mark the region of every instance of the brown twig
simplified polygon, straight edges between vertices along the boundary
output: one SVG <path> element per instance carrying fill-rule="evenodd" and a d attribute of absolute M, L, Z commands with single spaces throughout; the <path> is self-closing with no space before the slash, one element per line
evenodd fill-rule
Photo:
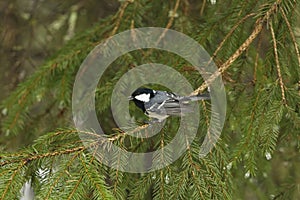
<path fill-rule="evenodd" d="M 41 159 L 41 158 L 57 156 L 57 155 L 70 154 L 79 151 L 81 151 L 87 148 L 87 147 L 84 146 L 80 146 L 72 149 L 68 149 L 60 151 L 51 152 L 42 154 L 37 154 L 30 157 L 23 158 L 7 161 L 0 162 L 0 167 L 2 167 L 8 164 L 16 163 L 20 162 L 24 162 L 25 164 L 29 162 L 37 159 Z"/>
<path fill-rule="evenodd" d="M 253 83 L 256 84 L 257 76 L 257 72 L 259 57 L 259 51 L 257 51 L 255 59 L 254 67 L 253 76 Z M 258 43 L 257 48 L 260 49 L 261 49 L 262 41 L 262 33 L 258 39 Z"/>
<path fill-rule="evenodd" d="M 134 2 L 132 1 L 134 0 L 127 0 L 127 1 L 123 3 L 119 10 L 119 14 L 117 19 L 116 24 L 112 32 L 111 31 L 111 36 L 115 35 L 120 25 L 122 18 L 124 14 L 125 10 L 129 4 L 130 3 Z"/>
<path fill-rule="evenodd" d="M 134 133 L 135 133 L 142 130 L 147 128 L 149 125 L 150 124 L 145 124 L 141 126 L 139 126 L 133 130 L 128 132 L 121 131 L 120 133 L 112 137 L 108 138 L 109 141 L 114 141 L 120 138 L 120 137 Z"/>
<path fill-rule="evenodd" d="M 272 14 L 276 13 L 277 11 L 278 4 L 280 4 L 282 0 L 277 0 L 272 7 L 268 10 L 264 16 L 259 18 L 256 22 L 255 28 L 254 29 L 250 35 L 245 41 L 236 51 L 226 62 L 222 64 L 218 71 L 217 71 L 210 76 L 201 86 L 194 91 L 191 95 L 196 95 L 204 90 L 211 83 L 226 70 L 230 67 L 233 62 L 246 50 L 258 35 L 262 30 L 263 28 L 263 24 L 269 20 Z"/>
<path fill-rule="evenodd" d="M 52 192 L 55 187 L 55 184 L 56 186 L 63 175 L 66 171 L 64 170 L 62 171 L 60 171 L 58 176 L 55 179 L 49 186 L 50 186 L 47 192 L 47 194 L 45 198 L 43 199 L 47 200 L 49 199 Z M 77 154 L 76 154 L 69 160 L 68 161 L 66 166 L 65 169 L 69 168 L 80 153 L 80 151 L 78 151 Z"/>
<path fill-rule="evenodd" d="M 299 49 L 297 44 L 295 35 L 294 34 L 290 24 L 286 15 L 284 12 L 284 11 L 280 6 L 280 12 L 281 12 L 284 19 L 286 23 L 289 30 L 289 32 L 291 36 L 294 46 L 297 56 L 298 60 L 298 64 L 300 68 L 300 56 Z"/>
<path fill-rule="evenodd" d="M 256 13 L 251 13 L 249 14 L 244 17 L 233 26 L 229 32 L 224 38 L 217 48 L 213 54 L 211 59 L 210 59 L 209 63 L 211 62 L 213 58 L 215 58 L 217 54 L 223 46 L 224 44 L 227 40 L 233 33 L 238 27 L 241 24 L 245 21 L 250 17 L 254 16 L 255 14 Z"/>
<path fill-rule="evenodd" d="M 233 26 L 229 32 L 224 38 L 220 44 L 219 44 L 217 48 L 208 62 L 205 67 L 209 66 L 213 60 L 216 56 L 217 54 L 221 49 L 227 40 L 233 33 L 238 27 L 241 24 L 247 19 L 250 17 L 255 15 L 255 13 L 251 13 L 249 14 L 244 17 L 239 21 L 238 22 L 238 23 Z M 193 95 L 198 94 L 194 91 L 191 95 Z"/>
<path fill-rule="evenodd" d="M 170 18 L 163 32 L 160 36 L 156 43 L 157 45 L 162 39 L 163 38 L 164 38 L 166 33 L 168 30 L 169 29 L 170 29 L 174 21 L 176 12 L 177 12 L 180 2 L 180 0 L 177 0 L 175 4 L 174 9 L 172 10 L 174 14 L 170 16 Z"/>
<path fill-rule="evenodd" d="M 176 12 L 177 12 L 180 2 L 180 0 L 177 0 L 174 7 L 172 11 L 173 11 L 173 15 L 171 15 L 169 20 L 165 28 L 160 36 L 156 42 L 156 47 L 160 41 L 165 37 L 166 33 L 171 27 L 174 21 Z M 143 50 L 141 50 L 144 56 L 145 57 L 146 57 L 152 53 L 153 51 L 153 49 L 151 49 L 147 52 L 145 54 Z"/>
<path fill-rule="evenodd" d="M 279 59 L 278 56 L 277 44 L 275 35 L 272 22 L 268 23 L 270 24 L 270 29 L 273 42 L 274 53 L 276 65 L 279 81 L 281 90 L 282 100 L 285 105 L 286 105 L 286 101 L 285 94 L 284 85 L 281 72 Z"/>
<path fill-rule="evenodd" d="M 206 3 L 206 1 L 203 1 L 200 11 L 200 16 L 204 15 L 203 14 Z"/>
<path fill-rule="evenodd" d="M 6 187 L 1 197 L 1 199 L 5 199 L 4 198 L 8 191 L 12 183 L 14 178 L 17 174 L 20 169 L 27 163 L 24 162 L 20 163 L 20 164 L 16 170 L 15 169 L 12 175 L 9 180 L 9 182 Z"/>

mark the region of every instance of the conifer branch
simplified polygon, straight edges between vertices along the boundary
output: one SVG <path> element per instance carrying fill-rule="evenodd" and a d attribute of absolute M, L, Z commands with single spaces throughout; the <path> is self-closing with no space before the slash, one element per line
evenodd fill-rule
<path fill-rule="evenodd" d="M 193 161 L 191 149 L 187 136 L 185 136 L 186 140 L 187 150 L 188 158 L 190 166 L 192 166 L 195 170 L 199 172 L 201 168 L 200 165 L 199 165 Z"/>
<path fill-rule="evenodd" d="M 281 90 L 282 100 L 283 104 L 286 105 L 285 91 L 284 88 L 285 87 L 283 81 L 281 72 L 279 59 L 278 56 L 277 44 L 275 35 L 272 22 L 270 22 L 270 29 L 273 42 L 274 53 L 276 65 L 279 81 Z"/>
<path fill-rule="evenodd" d="M 56 181 L 55 179 L 54 181 L 50 186 L 47 194 L 45 198 L 47 200 L 49 199 L 52 192 L 52 191 L 55 187 L 59 181 L 59 180 L 65 173 L 65 172 L 63 169 L 61 172 L 60 170 L 60 174 L 56 177 Z M 65 167 L 65 168 L 69 168 L 71 166 L 75 159 L 76 158 L 80 155 L 80 153 L 82 150 L 78 152 L 76 152 L 78 153 L 74 155 L 67 163 Z"/>
<path fill-rule="evenodd" d="M 206 126 L 209 127 L 210 124 L 208 112 L 206 105 L 204 101 L 202 101 L 202 104 L 204 112 L 203 112 L 205 119 Z M 207 136 L 210 141 L 212 141 L 211 137 L 211 133 L 209 128 L 207 128 Z M 214 143 L 213 141 L 212 143 Z"/>
<path fill-rule="evenodd" d="M 7 126 L 8 130 L 10 130 L 17 126 L 19 119 L 20 121 L 21 113 L 25 111 L 24 110 L 27 105 L 28 101 L 30 101 L 30 95 L 35 91 L 37 87 L 41 87 L 40 81 L 45 79 L 45 77 L 51 77 L 51 73 L 55 71 L 57 68 L 62 67 L 63 61 L 68 60 L 68 61 L 74 59 L 74 58 L 79 56 L 80 53 L 82 53 L 79 49 L 78 51 L 74 51 L 67 55 L 62 55 L 58 56 L 54 62 L 55 63 L 47 63 L 46 65 L 47 67 L 42 70 L 37 72 L 30 78 L 25 82 L 22 84 L 27 86 L 24 90 L 22 88 L 18 88 L 15 92 L 16 95 L 10 95 L 13 97 L 17 98 L 17 100 L 13 100 L 9 101 L 5 104 L 8 109 L 14 109 L 12 108 L 16 105 L 13 104 L 18 104 L 19 108 L 18 109 L 14 114 L 13 118 L 9 121 L 9 125 Z M 86 47 L 91 45 L 89 42 L 85 47 L 86 49 Z M 98 43 L 96 44 L 92 44 L 96 46 Z M 21 96 L 20 98 L 17 96 Z"/>
<path fill-rule="evenodd" d="M 21 162 L 16 170 L 14 170 L 13 174 L 11 176 L 8 184 L 7 184 L 5 189 L 1 197 L 1 199 L 5 199 L 4 198 L 13 182 L 14 178 L 20 170 L 26 163 L 26 161 L 22 161 L 24 162 Z M 1 164 L 0 166 L 2 167 Z"/>
<path fill-rule="evenodd" d="M 31 84 L 27 87 L 26 87 L 25 91 L 22 91 L 23 93 L 21 97 L 20 98 L 17 102 L 22 109 L 25 104 L 25 101 L 28 95 L 32 92 L 35 87 L 39 85 L 38 82 L 43 78 L 46 73 L 50 71 L 50 73 L 56 66 L 57 65 L 52 65 L 49 70 L 49 71 L 45 71 L 39 76 L 37 76 L 35 80 L 33 80 Z M 9 125 L 9 129 L 12 129 L 16 124 L 17 123 L 22 111 L 24 110 L 20 109 L 21 110 L 17 111 L 13 119 L 11 124 Z M 10 103 L 9 101 L 8 107 L 11 107 L 13 102 L 12 100 Z"/>
<path fill-rule="evenodd" d="M 195 184 L 196 187 L 199 193 L 200 199 L 206 199 L 200 186 L 200 184 Z M 192 170 L 191 173 L 193 178 L 195 182 L 199 181 L 199 177 L 196 175 L 194 170 Z"/>
<path fill-rule="evenodd" d="M 227 61 L 222 64 L 218 71 L 217 71 L 210 76 L 207 81 L 203 83 L 200 87 L 195 90 L 191 95 L 196 95 L 199 93 L 203 92 L 209 85 L 212 82 L 219 76 L 226 71 L 237 58 L 247 49 L 262 30 L 264 26 L 263 26 L 265 22 L 267 22 L 273 14 L 277 12 L 278 7 L 281 2 L 281 0 L 277 0 L 266 13 L 265 15 L 259 18 L 256 22 L 255 28 L 254 29 L 250 35 L 245 41 Z"/>
<path fill-rule="evenodd" d="M 68 195 L 68 200 L 74 199 L 73 198 L 73 197 L 79 186 L 82 181 L 84 176 L 82 174 L 79 179 L 78 179 L 76 184 L 72 190 L 69 196 Z"/>
<path fill-rule="evenodd" d="M 257 78 L 257 71 L 259 59 L 260 55 L 259 56 L 259 51 L 257 51 L 256 54 L 254 66 L 253 78 L 253 82 L 255 85 Z M 258 43 L 257 48 L 260 49 L 261 49 L 262 41 L 262 35 L 260 35 L 260 37 L 258 39 Z"/>
<path fill-rule="evenodd" d="M 91 179 L 89 180 L 93 180 L 93 176 L 91 172 L 86 164 L 84 160 L 84 158 L 80 157 L 81 162 L 85 170 L 85 174 Z M 103 188 L 99 184 L 95 183 L 94 185 L 97 189 L 98 192 L 100 192 L 102 199 L 107 199 L 106 196 L 107 195 L 103 192 Z"/>
<path fill-rule="evenodd" d="M 134 0 L 126 0 L 122 5 L 120 8 L 118 13 L 119 13 L 118 17 L 117 18 L 116 24 L 113 30 L 110 35 L 112 36 L 115 35 L 120 25 L 122 18 L 127 7 L 131 2 L 132 4 Z"/>
<path fill-rule="evenodd" d="M 162 33 L 159 37 L 157 41 L 156 40 L 156 45 L 159 44 L 159 43 L 165 36 L 168 30 L 169 29 L 170 29 L 173 24 L 175 17 L 177 11 L 180 3 L 180 0 L 176 0 L 175 6 L 174 7 L 172 11 L 173 13 L 170 17 L 166 26 Z M 146 58 L 148 56 L 153 52 L 153 49 L 149 49 L 151 50 L 145 53 L 144 52 L 143 50 L 142 52 Z M 132 33 L 134 33 L 133 30 Z M 134 39 L 134 34 L 133 37 Z"/>
<path fill-rule="evenodd" d="M 290 35 L 292 39 L 296 53 L 298 61 L 298 64 L 300 68 L 300 55 L 298 45 L 296 41 L 296 38 L 293 31 L 291 26 L 285 13 L 283 9 L 280 6 L 280 12 L 281 12 L 286 24 L 287 24 L 287 26 L 289 30 Z"/>
<path fill-rule="evenodd" d="M 119 129 L 121 132 L 116 135 L 107 139 L 110 141 L 114 141 L 117 140 L 121 137 L 126 135 L 135 133 L 145 129 L 149 126 L 149 124 L 145 124 L 140 126 L 139 126 L 133 130 L 128 132 L 125 132 Z"/>
<path fill-rule="evenodd" d="M 178 9 L 180 2 L 180 0 L 176 0 L 175 6 L 174 7 L 172 11 L 173 13 L 170 17 L 170 18 L 163 32 L 160 36 L 156 43 L 157 45 L 162 39 L 163 38 L 164 38 L 166 33 L 168 30 L 169 29 L 170 29 L 174 21 L 176 13 Z"/>
<path fill-rule="evenodd" d="M 216 57 L 217 54 L 221 49 L 227 40 L 234 32 L 239 26 L 240 25 L 244 22 L 250 17 L 256 16 L 255 15 L 255 13 L 251 13 L 247 15 L 240 20 L 233 26 L 229 32 L 224 38 L 220 44 L 219 44 L 217 48 L 213 54 L 211 58 L 208 62 L 208 64 L 210 64 L 212 60 Z"/>
<path fill-rule="evenodd" d="M 165 184 L 164 179 L 164 172 L 162 169 L 160 172 L 160 199 L 166 199 L 164 195 Z"/>
<path fill-rule="evenodd" d="M 250 126 L 247 129 L 247 135 L 245 136 L 246 140 L 246 141 L 250 140 L 252 131 L 254 125 L 255 117 L 256 117 L 255 114 L 256 113 L 258 108 L 259 98 L 261 94 L 264 91 L 260 90 L 257 95 L 255 99 L 254 105 L 252 106 L 250 118 L 250 123 L 249 121 Z M 235 161 L 240 158 L 241 155 L 244 149 L 247 149 L 247 147 L 249 144 L 250 143 L 246 142 L 242 145 L 244 146 L 238 150 L 233 157 L 233 158 L 231 162 Z"/>
<path fill-rule="evenodd" d="M 82 146 L 74 148 L 71 149 L 68 149 L 60 151 L 51 152 L 49 153 L 39 154 L 23 158 L 16 159 L 3 161 L 4 162 L 0 162 L 0 167 L 2 167 L 6 165 L 15 163 L 24 162 L 25 164 L 31 161 L 39 159 L 48 157 L 52 157 L 65 154 L 70 154 L 76 152 L 85 150 L 88 147 Z"/>
<path fill-rule="evenodd" d="M 170 195 L 177 195 L 175 197 L 175 198 L 173 197 L 175 196 L 171 196 L 170 200 L 171 199 L 180 199 L 178 198 L 179 194 L 180 196 L 179 191 L 183 189 L 184 185 L 184 181 L 179 181 L 176 186 L 176 189 L 173 191 L 177 191 Z M 180 174 L 181 178 L 178 180 L 186 180 L 188 175 L 187 174 L 186 172 L 181 172 Z"/>
<path fill-rule="evenodd" d="M 227 40 L 234 32 L 239 26 L 240 25 L 244 22 L 250 17 L 254 16 L 255 14 L 256 13 L 251 13 L 247 15 L 237 22 L 231 29 L 227 34 L 214 52 L 210 59 L 207 63 L 205 67 L 207 67 L 210 63 L 211 65 L 211 63 L 218 53 L 220 51 Z M 191 95 L 195 95 L 199 93 L 200 92 L 201 92 L 210 84 L 206 84 L 208 85 L 202 90 L 198 90 L 200 91 L 197 93 L 195 90 L 192 94 L 191 92 Z M 214 79 L 211 81 L 212 82 Z"/>

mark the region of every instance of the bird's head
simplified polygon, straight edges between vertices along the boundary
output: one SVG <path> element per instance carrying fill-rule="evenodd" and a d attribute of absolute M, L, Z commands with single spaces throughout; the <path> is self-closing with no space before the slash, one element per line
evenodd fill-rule
<path fill-rule="evenodd" d="M 132 94 L 131 93 L 130 100 L 136 101 L 140 101 L 144 103 L 149 102 L 151 98 L 153 98 L 156 92 L 157 91 L 147 88 L 140 88 L 136 89 Z"/>
<path fill-rule="evenodd" d="M 136 105 L 138 107 L 143 110 L 144 113 L 145 111 L 144 103 L 145 103 L 149 102 L 151 98 L 155 96 L 156 91 L 148 88 L 138 88 L 133 92 L 129 98 L 129 100 L 132 100 Z"/>

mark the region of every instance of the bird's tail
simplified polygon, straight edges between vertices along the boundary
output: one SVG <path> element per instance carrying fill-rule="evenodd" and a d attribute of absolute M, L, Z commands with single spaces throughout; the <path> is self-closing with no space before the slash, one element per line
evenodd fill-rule
<path fill-rule="evenodd" d="M 201 94 L 185 97 L 186 99 L 187 97 L 186 101 L 196 101 L 203 100 L 207 100 L 211 99 L 210 96 L 210 94 L 208 93 L 203 93 L 205 94 Z M 184 100 L 185 102 L 185 99 Z"/>

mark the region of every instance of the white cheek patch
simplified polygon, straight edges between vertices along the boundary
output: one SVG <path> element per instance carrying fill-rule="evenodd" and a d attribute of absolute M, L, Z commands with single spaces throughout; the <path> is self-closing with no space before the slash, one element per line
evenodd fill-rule
<path fill-rule="evenodd" d="M 149 102 L 150 100 L 150 94 L 141 94 L 134 97 L 134 98 L 140 101 L 145 102 Z"/>

